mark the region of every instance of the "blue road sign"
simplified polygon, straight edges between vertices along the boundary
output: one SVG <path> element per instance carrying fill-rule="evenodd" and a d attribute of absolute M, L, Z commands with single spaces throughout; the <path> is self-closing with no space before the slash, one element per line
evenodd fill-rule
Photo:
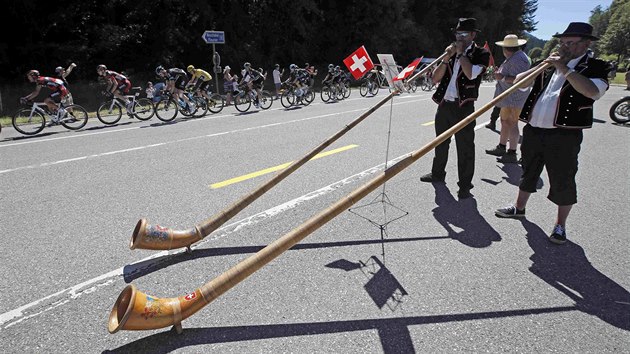
<path fill-rule="evenodd" d="M 205 31 L 202 36 L 202 38 L 206 43 L 211 44 L 224 44 L 225 42 L 225 35 L 224 31 Z"/>

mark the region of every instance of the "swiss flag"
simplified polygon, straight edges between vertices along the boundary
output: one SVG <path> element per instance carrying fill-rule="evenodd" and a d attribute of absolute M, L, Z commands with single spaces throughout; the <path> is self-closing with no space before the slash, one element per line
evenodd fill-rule
<path fill-rule="evenodd" d="M 421 57 L 416 59 L 411 63 L 395 77 L 394 77 L 392 81 L 398 81 L 403 80 L 410 76 L 418 65 L 419 65 L 423 57 Z"/>
<path fill-rule="evenodd" d="M 484 45 L 484 47 L 490 54 L 489 67 L 493 67 L 495 65 L 494 63 L 494 59 L 492 55 L 492 51 L 491 51 L 487 42 L 487 40 Z"/>
<path fill-rule="evenodd" d="M 343 60 L 344 63 L 351 73 L 356 81 L 363 76 L 363 75 L 374 67 L 374 65 L 365 48 L 362 46 L 359 48 L 349 56 Z"/>

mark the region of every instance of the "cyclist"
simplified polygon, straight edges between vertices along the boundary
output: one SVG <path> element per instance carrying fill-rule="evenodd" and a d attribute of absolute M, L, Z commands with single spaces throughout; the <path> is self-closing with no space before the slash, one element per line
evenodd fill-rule
<path fill-rule="evenodd" d="M 73 98 L 71 92 L 69 91 L 69 87 L 68 82 L 66 78 L 72 71 L 76 66 L 76 64 L 75 63 L 71 63 L 68 67 L 69 68 L 65 69 L 61 66 L 59 66 L 55 69 L 56 77 L 60 79 L 64 82 L 64 87 L 65 85 L 67 90 L 68 88 L 68 93 L 62 103 L 66 106 L 72 105 L 73 103 Z"/>
<path fill-rule="evenodd" d="M 291 84 L 297 88 L 295 92 L 297 98 L 300 102 L 304 92 L 303 88 L 308 84 L 309 76 L 306 70 L 298 68 L 296 64 L 290 64 L 289 68 L 290 70 L 289 78 L 284 82 Z"/>
<path fill-rule="evenodd" d="M 50 77 L 40 76 L 39 71 L 33 69 L 26 74 L 29 81 L 36 84 L 35 90 L 29 94 L 20 99 L 20 103 L 25 103 L 35 98 L 39 95 L 41 88 L 45 86 L 52 91 L 50 95 L 44 99 L 44 102 L 47 106 L 50 112 L 58 114 L 58 117 L 63 117 L 66 111 L 58 105 L 68 93 L 68 91 L 61 79 Z"/>
<path fill-rule="evenodd" d="M 334 79 L 336 75 L 335 68 L 335 67 L 331 62 L 328 66 L 328 71 L 325 77 L 322 82 L 323 85 L 330 85 L 333 83 L 333 79 Z"/>
<path fill-rule="evenodd" d="M 196 107 L 193 102 L 189 100 L 187 96 L 182 94 L 185 88 L 188 81 L 188 78 L 185 71 L 179 68 L 171 68 L 167 70 L 162 66 L 160 64 L 155 70 L 156 75 L 161 78 L 165 78 L 167 82 L 166 85 L 166 90 L 174 95 L 177 103 L 181 98 L 187 104 L 191 111 L 194 111 Z"/>
<path fill-rule="evenodd" d="M 254 105 L 259 108 L 259 99 L 262 95 L 261 91 L 261 87 L 266 77 L 266 73 L 252 68 L 250 63 L 246 62 L 242 71 L 241 85 L 245 83 L 249 91 L 255 88 L 256 96 L 254 100 Z"/>
<path fill-rule="evenodd" d="M 128 94 L 131 87 L 132 86 L 130 80 L 125 76 L 121 74 L 114 71 L 108 70 L 106 66 L 102 64 L 98 65 L 96 70 L 98 75 L 106 80 L 107 84 L 105 92 L 106 96 L 113 96 L 125 102 L 127 110 L 128 115 L 132 117 L 132 106 L 131 108 L 132 102 L 124 95 Z"/>
<path fill-rule="evenodd" d="M 202 96 L 209 100 L 210 99 L 207 93 L 212 77 L 209 73 L 201 69 L 197 69 L 192 65 L 188 65 L 187 70 L 190 75 L 191 73 L 191 79 L 187 83 L 186 87 L 192 87 L 192 91 L 195 93 L 200 92 Z"/>

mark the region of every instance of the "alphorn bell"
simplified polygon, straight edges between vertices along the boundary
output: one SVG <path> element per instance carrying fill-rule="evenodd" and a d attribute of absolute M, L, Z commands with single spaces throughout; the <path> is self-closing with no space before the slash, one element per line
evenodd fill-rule
<path fill-rule="evenodd" d="M 299 226 L 196 290 L 188 295 L 172 298 L 155 298 L 138 291 L 133 284 L 127 286 L 119 296 L 110 313 L 108 327 L 109 333 L 114 333 L 121 329 L 126 330 L 144 330 L 161 328 L 173 325 L 179 334 L 182 330 L 181 322 L 258 270 L 326 223 L 383 184 L 470 123 L 501 100 L 537 76 L 551 64 L 543 63 L 521 81 L 513 86 L 418 150 L 393 165 L 374 178 Z"/>
<path fill-rule="evenodd" d="M 170 250 L 185 247 L 189 248 L 192 244 L 201 240 L 217 229 L 226 222 L 312 158 L 320 152 L 353 128 L 397 94 L 397 89 L 388 95 L 367 111 L 318 146 L 299 160 L 294 162 L 285 169 L 281 171 L 268 181 L 259 186 L 259 187 L 230 206 L 188 230 L 177 230 L 157 225 L 149 225 L 146 219 L 139 220 L 132 235 L 130 243 L 130 249 Z M 434 65 L 443 59 L 448 53 L 444 53 L 439 57 L 413 76 L 407 81 L 412 81 L 429 70 Z"/>

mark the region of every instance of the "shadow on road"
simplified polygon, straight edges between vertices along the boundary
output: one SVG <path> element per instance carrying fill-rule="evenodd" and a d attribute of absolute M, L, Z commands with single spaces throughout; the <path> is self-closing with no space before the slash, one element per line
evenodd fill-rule
<path fill-rule="evenodd" d="M 564 245 L 558 246 L 548 241 L 546 233 L 539 227 L 526 219 L 521 219 L 523 226 L 527 232 L 527 240 L 534 253 L 530 258 L 533 262 L 529 270 L 534 274 L 556 289 L 576 302 L 576 309 L 599 318 L 604 321 L 616 327 L 626 330 L 630 330 L 630 293 L 621 286 L 594 268 L 587 258 L 582 247 L 568 240 Z"/>
<path fill-rule="evenodd" d="M 476 200 L 472 197 L 460 200 L 456 200 L 444 183 L 439 183 L 432 183 L 435 190 L 435 202 L 438 206 L 432 210 L 435 220 L 439 222 L 448 233 L 448 237 L 458 241 L 467 246 L 477 248 L 489 247 L 493 242 L 497 242 L 501 241 L 501 237 L 479 213 Z M 462 231 L 454 230 L 456 228 Z"/>
<path fill-rule="evenodd" d="M 136 353 L 140 352 L 163 353 L 168 353 L 185 347 L 208 344 L 225 343 L 277 338 L 285 338 L 297 336 L 311 336 L 362 331 L 377 330 L 384 353 L 413 353 L 415 350 L 408 326 L 412 326 L 500 318 L 546 314 L 573 311 L 577 309 L 573 306 L 538 308 L 502 311 L 426 316 L 418 316 L 391 318 L 302 323 L 275 324 L 204 328 L 185 328 L 183 334 L 179 335 L 173 330 L 155 334 L 138 340 L 113 350 L 107 350 L 102 353 Z"/>

